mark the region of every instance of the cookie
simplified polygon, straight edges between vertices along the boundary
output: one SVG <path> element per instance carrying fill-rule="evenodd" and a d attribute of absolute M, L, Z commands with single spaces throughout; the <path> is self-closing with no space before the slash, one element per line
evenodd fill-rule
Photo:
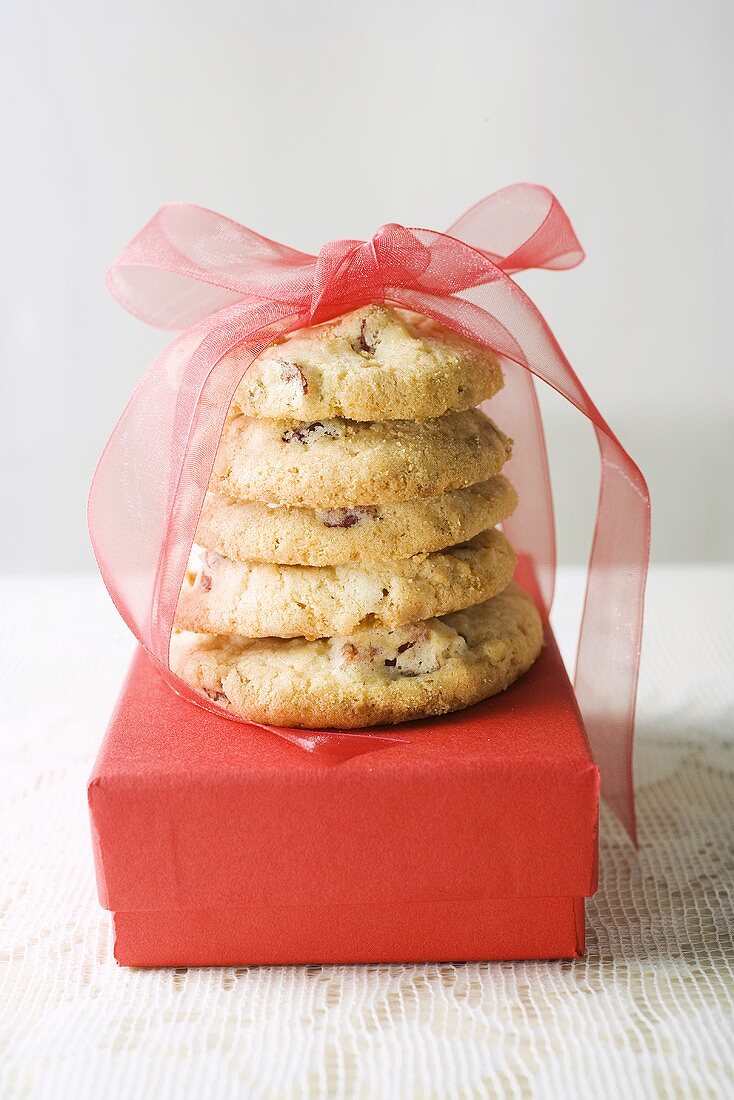
<path fill-rule="evenodd" d="M 335 508 L 323 510 L 287 507 L 235 500 L 215 494 L 208 494 L 198 525 L 196 543 L 236 561 L 264 561 L 287 565 L 325 566 L 367 561 L 383 561 L 431 552 L 466 541 L 480 532 L 501 522 L 513 512 L 517 502 L 515 490 L 505 477 L 499 475 L 483 483 L 437 496 L 384 504 Z"/>
<path fill-rule="evenodd" d="M 243 638 L 188 634 L 173 635 L 170 664 L 174 672 L 203 695 L 236 716 L 264 724 L 306 728 L 354 728 L 395 723 L 461 709 L 506 689 L 533 664 L 542 647 L 542 624 L 530 598 L 512 583 L 504 592 L 465 611 L 390 630 L 364 629 L 350 636 L 315 641 Z"/>
<path fill-rule="evenodd" d="M 333 322 L 297 331 L 268 348 L 249 368 L 235 396 L 233 405 L 246 416 L 309 421 L 340 417 L 361 421 L 438 417 L 448 411 L 465 410 L 493 396 L 503 385 L 502 371 L 496 356 L 426 318 L 390 307 L 373 305 L 356 310 Z"/>
<path fill-rule="evenodd" d="M 228 417 L 215 461 L 210 484 L 211 490 L 236 499 L 327 509 L 415 499 L 473 485 L 496 475 L 511 455 L 511 441 L 477 408 L 423 421 L 397 420 L 362 423 L 339 418 L 295 425 L 283 420 L 258 420 L 240 416 Z"/>
<path fill-rule="evenodd" d="M 179 629 L 209 633 L 230 633 L 253 637 L 319 637 L 350 634 L 367 623 L 389 627 L 442 615 L 484 600 L 504 589 L 513 576 L 516 555 L 502 533 L 491 528 L 458 547 L 399 560 L 320 567 L 233 562 L 208 550 L 199 568 L 186 574 L 175 619 Z"/>

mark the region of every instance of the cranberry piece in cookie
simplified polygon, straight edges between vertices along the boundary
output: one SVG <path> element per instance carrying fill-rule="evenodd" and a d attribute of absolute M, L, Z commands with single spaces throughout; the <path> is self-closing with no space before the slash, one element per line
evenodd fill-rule
<path fill-rule="evenodd" d="M 356 506 L 326 510 L 319 513 L 319 517 L 326 528 L 351 528 L 368 519 L 378 517 L 378 510 L 376 506 Z"/>
<path fill-rule="evenodd" d="M 301 391 L 305 396 L 308 392 L 308 381 L 305 375 L 299 366 L 291 362 L 285 361 L 280 364 L 280 369 L 281 377 L 284 382 L 295 382 L 300 387 Z"/>
<path fill-rule="evenodd" d="M 221 705 L 229 705 L 230 701 L 226 694 L 222 691 L 220 691 L 204 688 L 203 692 L 211 701 Z"/>
<path fill-rule="evenodd" d="M 297 442 L 303 445 L 307 445 L 320 438 L 338 438 L 340 433 L 334 425 L 326 424 L 320 421 L 304 424 L 296 428 L 288 429 L 282 433 L 282 439 L 284 443 Z"/>
<path fill-rule="evenodd" d="M 376 328 L 371 331 L 368 322 L 368 317 L 364 317 L 361 322 L 357 350 L 368 355 L 373 355 L 379 341 L 379 337 Z"/>

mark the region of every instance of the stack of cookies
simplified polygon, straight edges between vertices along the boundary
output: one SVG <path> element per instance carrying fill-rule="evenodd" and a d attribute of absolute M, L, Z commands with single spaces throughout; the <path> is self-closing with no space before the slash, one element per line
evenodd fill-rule
<path fill-rule="evenodd" d="M 294 332 L 265 351 L 246 373 L 229 412 L 199 524 L 192 562 L 180 594 L 170 667 L 193 688 L 233 714 L 262 724 L 309 728 L 352 728 L 391 723 L 457 710 L 503 690 L 530 667 L 542 647 L 542 627 L 532 600 L 512 583 L 515 553 L 497 527 L 516 507 L 516 492 L 500 471 L 511 454 L 511 442 L 477 406 L 502 388 L 502 373 L 495 356 L 424 318 L 385 306 L 367 306 L 327 324 Z"/>

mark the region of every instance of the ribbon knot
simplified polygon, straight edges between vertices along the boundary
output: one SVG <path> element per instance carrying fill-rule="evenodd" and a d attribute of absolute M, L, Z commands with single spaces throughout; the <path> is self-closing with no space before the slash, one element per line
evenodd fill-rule
<path fill-rule="evenodd" d="M 421 284 L 431 264 L 432 254 L 430 245 L 422 243 L 418 232 L 395 223 L 389 223 L 380 227 L 370 242 L 381 270 L 385 287 L 415 287 Z"/>
<path fill-rule="evenodd" d="M 311 323 L 317 323 L 361 304 L 386 301 L 391 288 L 416 288 L 420 285 L 432 262 L 431 246 L 423 243 L 415 231 L 393 222 L 379 228 L 368 241 L 338 240 L 327 242 L 320 251 L 315 267 L 310 315 Z"/>
<path fill-rule="evenodd" d="M 356 306 L 384 298 L 384 286 L 381 279 L 380 267 L 371 241 L 347 240 L 331 240 L 321 248 L 315 264 L 309 317 L 312 324 L 318 323 Z"/>

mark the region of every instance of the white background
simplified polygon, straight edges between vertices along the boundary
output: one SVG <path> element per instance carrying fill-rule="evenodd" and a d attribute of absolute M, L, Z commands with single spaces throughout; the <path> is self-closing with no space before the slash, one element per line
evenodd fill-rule
<path fill-rule="evenodd" d="M 649 478 L 653 496 L 655 557 L 659 560 L 725 559 L 734 556 L 731 510 L 732 360 L 732 6 L 724 0 L 652 0 L 631 4 L 457 0 L 419 3 L 211 2 L 33 3 L 6 5 L 3 20 L 3 191 L 1 449 L 5 566 L 18 571 L 91 567 L 84 516 L 86 490 L 98 454 L 128 394 L 165 338 L 122 312 L 105 294 L 103 270 L 161 203 L 178 198 L 202 203 L 301 249 L 316 251 L 328 237 L 365 237 L 386 220 L 442 229 L 477 198 L 511 181 L 530 179 L 549 184 L 569 211 L 589 258 L 577 271 L 523 276 L 592 396 Z M 586 551 L 596 472 L 591 433 L 553 396 L 546 402 L 564 560 L 581 560 Z"/>

